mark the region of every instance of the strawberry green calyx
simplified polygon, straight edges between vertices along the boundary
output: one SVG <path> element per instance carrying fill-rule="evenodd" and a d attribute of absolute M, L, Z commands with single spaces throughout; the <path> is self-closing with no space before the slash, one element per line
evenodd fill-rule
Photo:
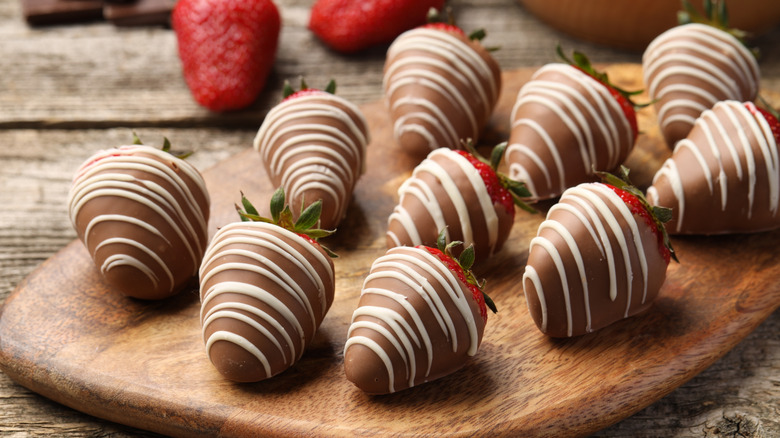
<path fill-rule="evenodd" d="M 465 32 L 455 23 L 454 16 L 450 8 L 446 8 L 443 12 L 434 8 L 430 8 L 427 17 L 427 27 L 463 34 L 470 40 L 480 42 L 485 38 L 487 34 L 485 30 L 481 28 L 477 29 L 466 35 Z M 489 51 L 494 51 L 498 48 L 485 48 Z"/>
<path fill-rule="evenodd" d="M 679 25 L 696 23 L 708 25 L 721 30 L 732 35 L 745 45 L 745 40 L 748 36 L 747 32 L 729 27 L 729 16 L 725 0 L 704 0 L 703 4 L 704 8 L 704 15 L 700 14 L 691 4 L 688 0 L 683 0 L 682 4 L 683 10 L 678 12 L 677 16 Z"/>
<path fill-rule="evenodd" d="M 292 212 L 285 200 L 284 190 L 280 187 L 274 193 L 271 199 L 270 205 L 271 219 L 260 216 L 257 210 L 247 198 L 241 192 L 241 206 L 237 205 L 235 207 L 242 221 L 247 222 L 253 221 L 274 224 L 299 235 L 303 236 L 316 243 L 332 258 L 338 257 L 335 253 L 319 243 L 318 239 L 332 235 L 336 230 L 325 230 L 313 227 L 317 224 L 320 218 L 322 206 L 321 200 L 316 201 L 307 207 L 303 208 L 297 220 L 294 220 Z"/>
<path fill-rule="evenodd" d="M 511 179 L 510 177 L 498 171 L 498 168 L 505 154 L 504 153 L 508 145 L 507 141 L 498 144 L 492 149 L 490 158 L 489 160 L 482 156 L 475 148 L 471 139 L 462 142 L 463 148 L 477 160 L 482 163 L 490 167 L 498 180 L 498 184 L 509 192 L 512 198 L 512 203 L 522 209 L 530 213 L 537 213 L 537 211 L 523 200 L 532 196 L 525 183 Z"/>
<path fill-rule="evenodd" d="M 485 304 L 493 313 L 497 313 L 497 308 L 494 302 L 483 290 L 486 281 L 479 282 L 476 278 L 471 270 L 475 259 L 475 255 L 473 245 L 470 245 L 461 252 L 460 256 L 456 258 L 452 253 L 452 249 L 457 246 L 464 244 L 460 241 L 453 241 L 448 244 L 446 242 L 446 226 L 440 232 L 437 238 L 437 249 L 446 257 L 452 260 L 457 266 L 460 272 L 463 276 L 462 280 L 469 286 L 473 293 L 480 292 Z"/>
<path fill-rule="evenodd" d="M 331 79 L 326 86 L 324 90 L 313 89 L 308 86 L 304 78 L 300 78 L 300 90 L 295 90 L 288 81 L 285 81 L 283 88 L 283 100 L 300 93 L 315 91 L 322 91 L 326 92 L 330 94 L 335 94 L 336 90 L 336 84 L 335 80 Z"/>
<path fill-rule="evenodd" d="M 630 182 L 628 175 L 630 171 L 626 166 L 621 166 L 619 177 L 608 172 L 596 171 L 595 173 L 601 178 L 604 183 L 614 187 L 632 196 L 644 211 L 632 211 L 632 213 L 638 214 L 651 221 L 657 230 L 663 248 L 667 251 L 670 258 L 679 263 L 667 231 L 664 224 L 672 219 L 672 211 L 670 208 L 658 206 L 651 206 L 642 192 Z"/>
<path fill-rule="evenodd" d="M 181 159 L 185 159 L 192 155 L 192 151 L 180 153 L 175 153 L 171 151 L 171 143 L 167 137 L 163 137 L 163 144 L 161 150 L 168 153 L 177 158 Z M 132 134 L 133 141 L 132 145 L 144 145 L 144 144 L 139 137 L 134 131 Z"/>
<path fill-rule="evenodd" d="M 618 87 L 611 83 L 607 73 L 599 71 L 595 69 L 586 55 L 576 50 L 572 52 L 572 60 L 565 55 L 561 46 L 557 44 L 556 49 L 557 55 L 566 63 L 581 70 L 607 86 L 615 90 L 621 95 L 636 109 L 644 108 L 654 102 L 650 102 L 639 104 L 633 101 L 631 97 L 641 94 L 644 90 L 628 91 Z"/>

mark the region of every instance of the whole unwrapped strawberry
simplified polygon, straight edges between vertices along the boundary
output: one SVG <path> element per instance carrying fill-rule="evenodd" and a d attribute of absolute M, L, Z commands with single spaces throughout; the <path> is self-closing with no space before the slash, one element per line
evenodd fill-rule
<path fill-rule="evenodd" d="M 342 52 L 355 52 L 378 44 L 390 42 L 404 31 L 425 23 L 429 8 L 442 9 L 444 0 L 318 0 L 312 5 L 309 27 L 322 41 L 335 50 Z"/>
<path fill-rule="evenodd" d="M 213 111 L 223 111 L 241 109 L 251 104 L 263 88 L 275 60 L 281 24 L 278 9 L 271 0 L 179 0 L 172 13 L 172 25 L 177 35 L 179 55 L 181 59 L 184 77 L 195 100 L 201 105 Z"/>

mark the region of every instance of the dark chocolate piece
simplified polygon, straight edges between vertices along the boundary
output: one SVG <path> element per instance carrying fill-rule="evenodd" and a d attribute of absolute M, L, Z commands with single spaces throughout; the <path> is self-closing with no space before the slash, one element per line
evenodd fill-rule
<path fill-rule="evenodd" d="M 39 25 L 50 25 L 92 21 L 101 19 L 103 12 L 103 2 L 100 0 L 21 0 L 22 14 L 28 24 L 36 26 Z"/>
<path fill-rule="evenodd" d="M 176 1 L 174 0 L 138 0 L 127 2 L 117 2 L 119 1 L 106 2 L 103 8 L 103 16 L 114 25 L 119 26 L 169 26 L 171 13 Z"/>

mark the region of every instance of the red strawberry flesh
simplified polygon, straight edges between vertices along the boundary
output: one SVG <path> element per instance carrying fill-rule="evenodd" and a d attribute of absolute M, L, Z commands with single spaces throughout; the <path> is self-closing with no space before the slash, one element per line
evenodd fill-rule
<path fill-rule="evenodd" d="M 311 6 L 309 29 L 329 46 L 335 50 L 347 53 L 353 53 L 378 44 L 389 43 L 403 32 L 425 23 L 428 12 L 432 7 L 439 10 L 444 6 L 444 0 L 318 0 Z"/>
<path fill-rule="evenodd" d="M 745 107 L 755 116 L 761 114 L 769 125 L 775 140 L 776 144 L 780 148 L 780 121 L 770 112 L 763 108 L 758 107 L 751 102 L 746 102 Z"/>
<path fill-rule="evenodd" d="M 608 184 L 605 185 L 613 190 L 621 199 L 626 204 L 633 215 L 641 217 L 651 229 L 655 235 L 657 240 L 659 250 L 663 258 L 667 264 L 670 262 L 671 254 L 669 249 L 665 244 L 663 234 L 659 229 L 651 214 L 636 196 L 627 191 Z"/>
<path fill-rule="evenodd" d="M 172 13 L 172 25 L 176 34 L 184 78 L 195 100 L 201 105 L 213 111 L 225 111 L 245 108 L 253 102 L 263 88 L 274 63 L 281 23 L 278 10 L 272 0 L 179 0 Z"/>
<path fill-rule="evenodd" d="M 494 204 L 497 203 L 503 206 L 507 212 L 514 216 L 514 202 L 510 192 L 502 185 L 495 171 L 488 164 L 481 161 L 471 154 L 466 151 L 460 150 L 455 151 L 467 159 L 475 168 L 479 173 Z"/>
<path fill-rule="evenodd" d="M 310 88 L 305 88 L 307 89 L 302 89 L 291 94 L 282 100 L 283 102 L 286 101 L 291 100 L 296 98 L 310 95 L 314 95 L 324 93 L 324 91 L 318 89 Z"/>
<path fill-rule="evenodd" d="M 424 249 L 439 259 L 449 270 L 453 272 L 464 285 L 466 285 L 471 292 L 474 299 L 477 303 L 479 307 L 481 315 L 484 321 L 488 321 L 487 308 L 483 294 L 478 286 L 468 281 L 465 273 L 457 261 L 437 248 L 435 248 L 424 246 L 417 246 L 420 248 Z"/>
<path fill-rule="evenodd" d="M 433 29 L 446 32 L 454 33 L 462 35 L 465 35 L 465 33 L 462 29 L 455 25 L 446 23 L 438 22 L 430 23 L 423 26 L 424 28 Z"/>

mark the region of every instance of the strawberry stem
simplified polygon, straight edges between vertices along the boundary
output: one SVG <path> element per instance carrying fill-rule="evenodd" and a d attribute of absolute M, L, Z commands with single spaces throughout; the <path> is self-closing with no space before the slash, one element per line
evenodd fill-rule
<path fill-rule="evenodd" d="M 568 59 L 559 43 L 556 47 L 556 52 L 560 59 L 566 63 L 581 70 L 595 79 L 607 86 L 615 90 L 619 93 L 636 109 L 643 108 L 652 104 L 653 101 L 641 104 L 634 102 L 631 98 L 642 93 L 644 90 L 628 91 L 616 86 L 610 81 L 607 73 L 596 70 L 586 55 L 576 50 L 572 52 L 572 59 Z"/>
<path fill-rule="evenodd" d="M 721 30 L 733 36 L 744 45 L 746 45 L 746 40 L 750 35 L 749 33 L 735 28 L 730 28 L 728 11 L 725 0 L 704 0 L 703 4 L 704 8 L 704 16 L 687 0 L 683 0 L 682 3 L 683 10 L 679 11 L 677 15 L 679 25 L 694 23 L 704 24 Z M 755 56 L 758 52 L 753 51 Z"/>
<path fill-rule="evenodd" d="M 486 305 L 493 313 L 497 313 L 497 308 L 493 300 L 484 291 L 485 279 L 480 283 L 476 278 L 471 269 L 475 260 L 475 254 L 473 244 L 464 249 L 458 258 L 454 257 L 452 250 L 455 246 L 463 245 L 463 241 L 453 241 L 448 244 L 446 242 L 446 225 L 440 232 L 436 241 L 438 249 L 446 256 L 455 261 L 463 272 L 466 282 L 477 287 L 482 295 Z"/>
<path fill-rule="evenodd" d="M 530 191 L 524 182 L 517 181 L 498 171 L 499 166 L 509 143 L 505 142 L 497 144 L 491 151 L 490 160 L 485 159 L 476 149 L 471 138 L 462 142 L 463 148 L 481 162 L 489 165 L 493 170 L 498 178 L 500 184 L 507 189 L 512 197 L 513 203 L 520 208 L 530 213 L 538 213 L 535 209 L 526 203 L 524 200 L 532 196 Z"/>
<path fill-rule="evenodd" d="M 305 203 L 302 201 L 302 210 L 297 220 L 293 221 L 293 215 L 287 202 L 286 204 L 284 190 L 280 186 L 272 196 L 270 203 L 271 219 L 260 216 L 257 210 L 241 191 L 241 206 L 235 205 L 236 210 L 241 220 L 245 222 L 251 221 L 268 223 L 276 225 L 295 233 L 306 237 L 316 243 L 332 258 L 338 257 L 334 252 L 319 243 L 318 239 L 333 234 L 336 230 L 326 230 L 314 228 L 320 218 L 323 201 L 319 200 L 304 208 Z"/>
<path fill-rule="evenodd" d="M 162 151 L 168 153 L 177 158 L 181 159 L 185 159 L 192 155 L 193 152 L 191 151 L 180 153 L 175 153 L 171 151 L 171 143 L 167 137 L 163 137 L 163 144 L 161 148 Z M 144 145 L 144 144 L 134 130 L 132 133 L 132 145 Z"/>

